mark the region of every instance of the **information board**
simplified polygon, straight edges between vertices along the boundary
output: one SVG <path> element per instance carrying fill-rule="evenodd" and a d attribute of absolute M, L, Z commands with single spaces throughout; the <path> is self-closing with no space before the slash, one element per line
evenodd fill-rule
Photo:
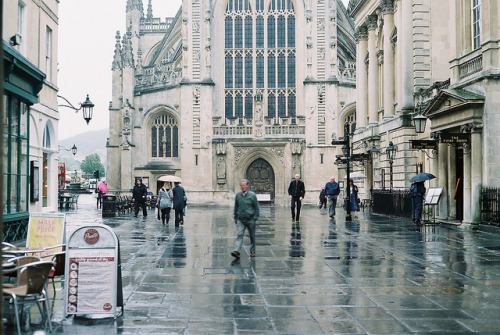
<path fill-rule="evenodd" d="M 39 249 L 54 246 L 62 245 L 64 240 L 65 226 L 65 214 L 45 213 L 31 213 L 29 219 L 28 230 L 27 234 L 26 247 L 33 249 Z M 61 247 L 50 249 L 45 251 L 41 254 L 37 252 L 36 256 L 43 256 L 63 251 L 62 250 L 62 246 Z"/>
<path fill-rule="evenodd" d="M 432 187 L 428 189 L 426 194 L 425 199 L 424 205 L 438 205 L 443 189 L 443 187 Z"/>
<path fill-rule="evenodd" d="M 271 194 L 256 194 L 257 200 L 263 202 L 267 202 L 271 201 Z"/>
<path fill-rule="evenodd" d="M 114 232 L 108 226 L 83 226 L 74 231 L 68 240 L 66 263 L 66 282 L 65 289 L 66 315 L 74 314 L 90 317 L 116 317 L 118 274 L 118 241 Z"/>

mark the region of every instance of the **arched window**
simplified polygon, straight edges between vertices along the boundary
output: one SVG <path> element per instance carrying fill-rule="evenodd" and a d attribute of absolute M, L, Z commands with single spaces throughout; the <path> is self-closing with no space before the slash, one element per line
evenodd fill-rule
<path fill-rule="evenodd" d="M 51 141 L 49 125 L 47 124 L 44 129 L 43 137 L 43 141 L 42 144 L 43 148 L 51 148 Z"/>
<path fill-rule="evenodd" d="M 355 111 L 349 112 L 345 117 L 343 125 L 346 122 L 348 122 L 350 126 L 349 132 L 352 134 L 355 131 L 356 127 L 356 112 Z"/>
<path fill-rule="evenodd" d="M 178 124 L 176 119 L 167 114 L 162 114 L 155 119 L 151 127 L 151 153 L 152 157 L 178 157 Z"/>
<path fill-rule="evenodd" d="M 296 117 L 296 105 L 295 18 L 295 12 L 292 0 L 272 0 L 268 2 L 263 0 L 229 0 L 226 7 L 225 16 L 225 118 L 232 118 L 243 117 L 251 118 L 253 114 L 253 103 L 251 99 L 255 94 L 257 90 L 262 93 L 267 100 L 265 116 L 270 117 Z M 245 97 L 244 104 L 241 97 Z"/>

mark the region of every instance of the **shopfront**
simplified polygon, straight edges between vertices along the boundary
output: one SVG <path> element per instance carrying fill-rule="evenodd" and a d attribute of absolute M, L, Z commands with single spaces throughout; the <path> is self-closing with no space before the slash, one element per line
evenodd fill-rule
<path fill-rule="evenodd" d="M 42 87 L 45 75 L 7 43 L 3 40 L 4 82 L 3 106 L 5 111 L 2 121 L 2 128 L 4 145 L 2 156 L 4 169 L 2 178 L 3 208 L 3 229 L 5 241 L 15 241 L 25 238 L 26 226 L 28 222 L 30 197 L 34 197 L 38 190 L 30 190 L 30 185 L 34 185 L 30 180 L 34 175 L 30 174 L 29 147 L 30 121 L 30 106 L 38 102 L 38 94 Z M 32 168 L 33 172 L 39 173 L 37 169 Z"/>

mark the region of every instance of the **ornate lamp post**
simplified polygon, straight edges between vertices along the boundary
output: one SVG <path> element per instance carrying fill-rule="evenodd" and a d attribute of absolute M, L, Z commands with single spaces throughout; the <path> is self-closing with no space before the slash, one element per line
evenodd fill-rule
<path fill-rule="evenodd" d="M 393 145 L 393 141 L 389 142 L 389 145 L 386 150 L 386 153 L 388 157 L 390 166 L 390 189 L 392 192 L 393 188 L 393 162 L 397 151 L 397 147 Z"/>
<path fill-rule="evenodd" d="M 346 210 L 346 221 L 352 221 L 351 211 L 350 190 L 349 184 L 350 178 L 350 154 L 351 150 L 350 137 L 350 125 L 348 121 L 346 121 L 344 127 L 344 139 L 345 143 L 342 149 L 347 162 L 346 168 L 347 170 L 346 179 L 347 177 L 347 184 L 346 191 L 347 189 L 346 197 L 347 195 Z"/>
<path fill-rule="evenodd" d="M 67 104 L 68 105 L 59 105 L 57 106 L 71 108 L 77 112 L 80 110 L 82 110 L 83 117 L 85 121 L 86 121 L 88 125 L 91 119 L 92 119 L 93 113 L 94 104 L 90 101 L 88 93 L 87 96 L 84 102 L 83 103 L 79 103 L 80 107 L 78 108 L 74 107 L 67 99 L 59 95 L 56 96 L 64 100 Z"/>

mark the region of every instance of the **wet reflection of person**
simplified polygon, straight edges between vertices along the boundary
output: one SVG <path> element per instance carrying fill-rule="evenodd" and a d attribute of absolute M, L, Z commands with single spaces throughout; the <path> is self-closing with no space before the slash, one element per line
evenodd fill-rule
<path fill-rule="evenodd" d="M 302 246 L 301 239 L 301 231 L 300 224 L 296 223 L 292 223 L 292 229 L 290 241 L 290 251 L 289 253 L 290 257 L 304 257 L 305 255 L 305 251 Z"/>

